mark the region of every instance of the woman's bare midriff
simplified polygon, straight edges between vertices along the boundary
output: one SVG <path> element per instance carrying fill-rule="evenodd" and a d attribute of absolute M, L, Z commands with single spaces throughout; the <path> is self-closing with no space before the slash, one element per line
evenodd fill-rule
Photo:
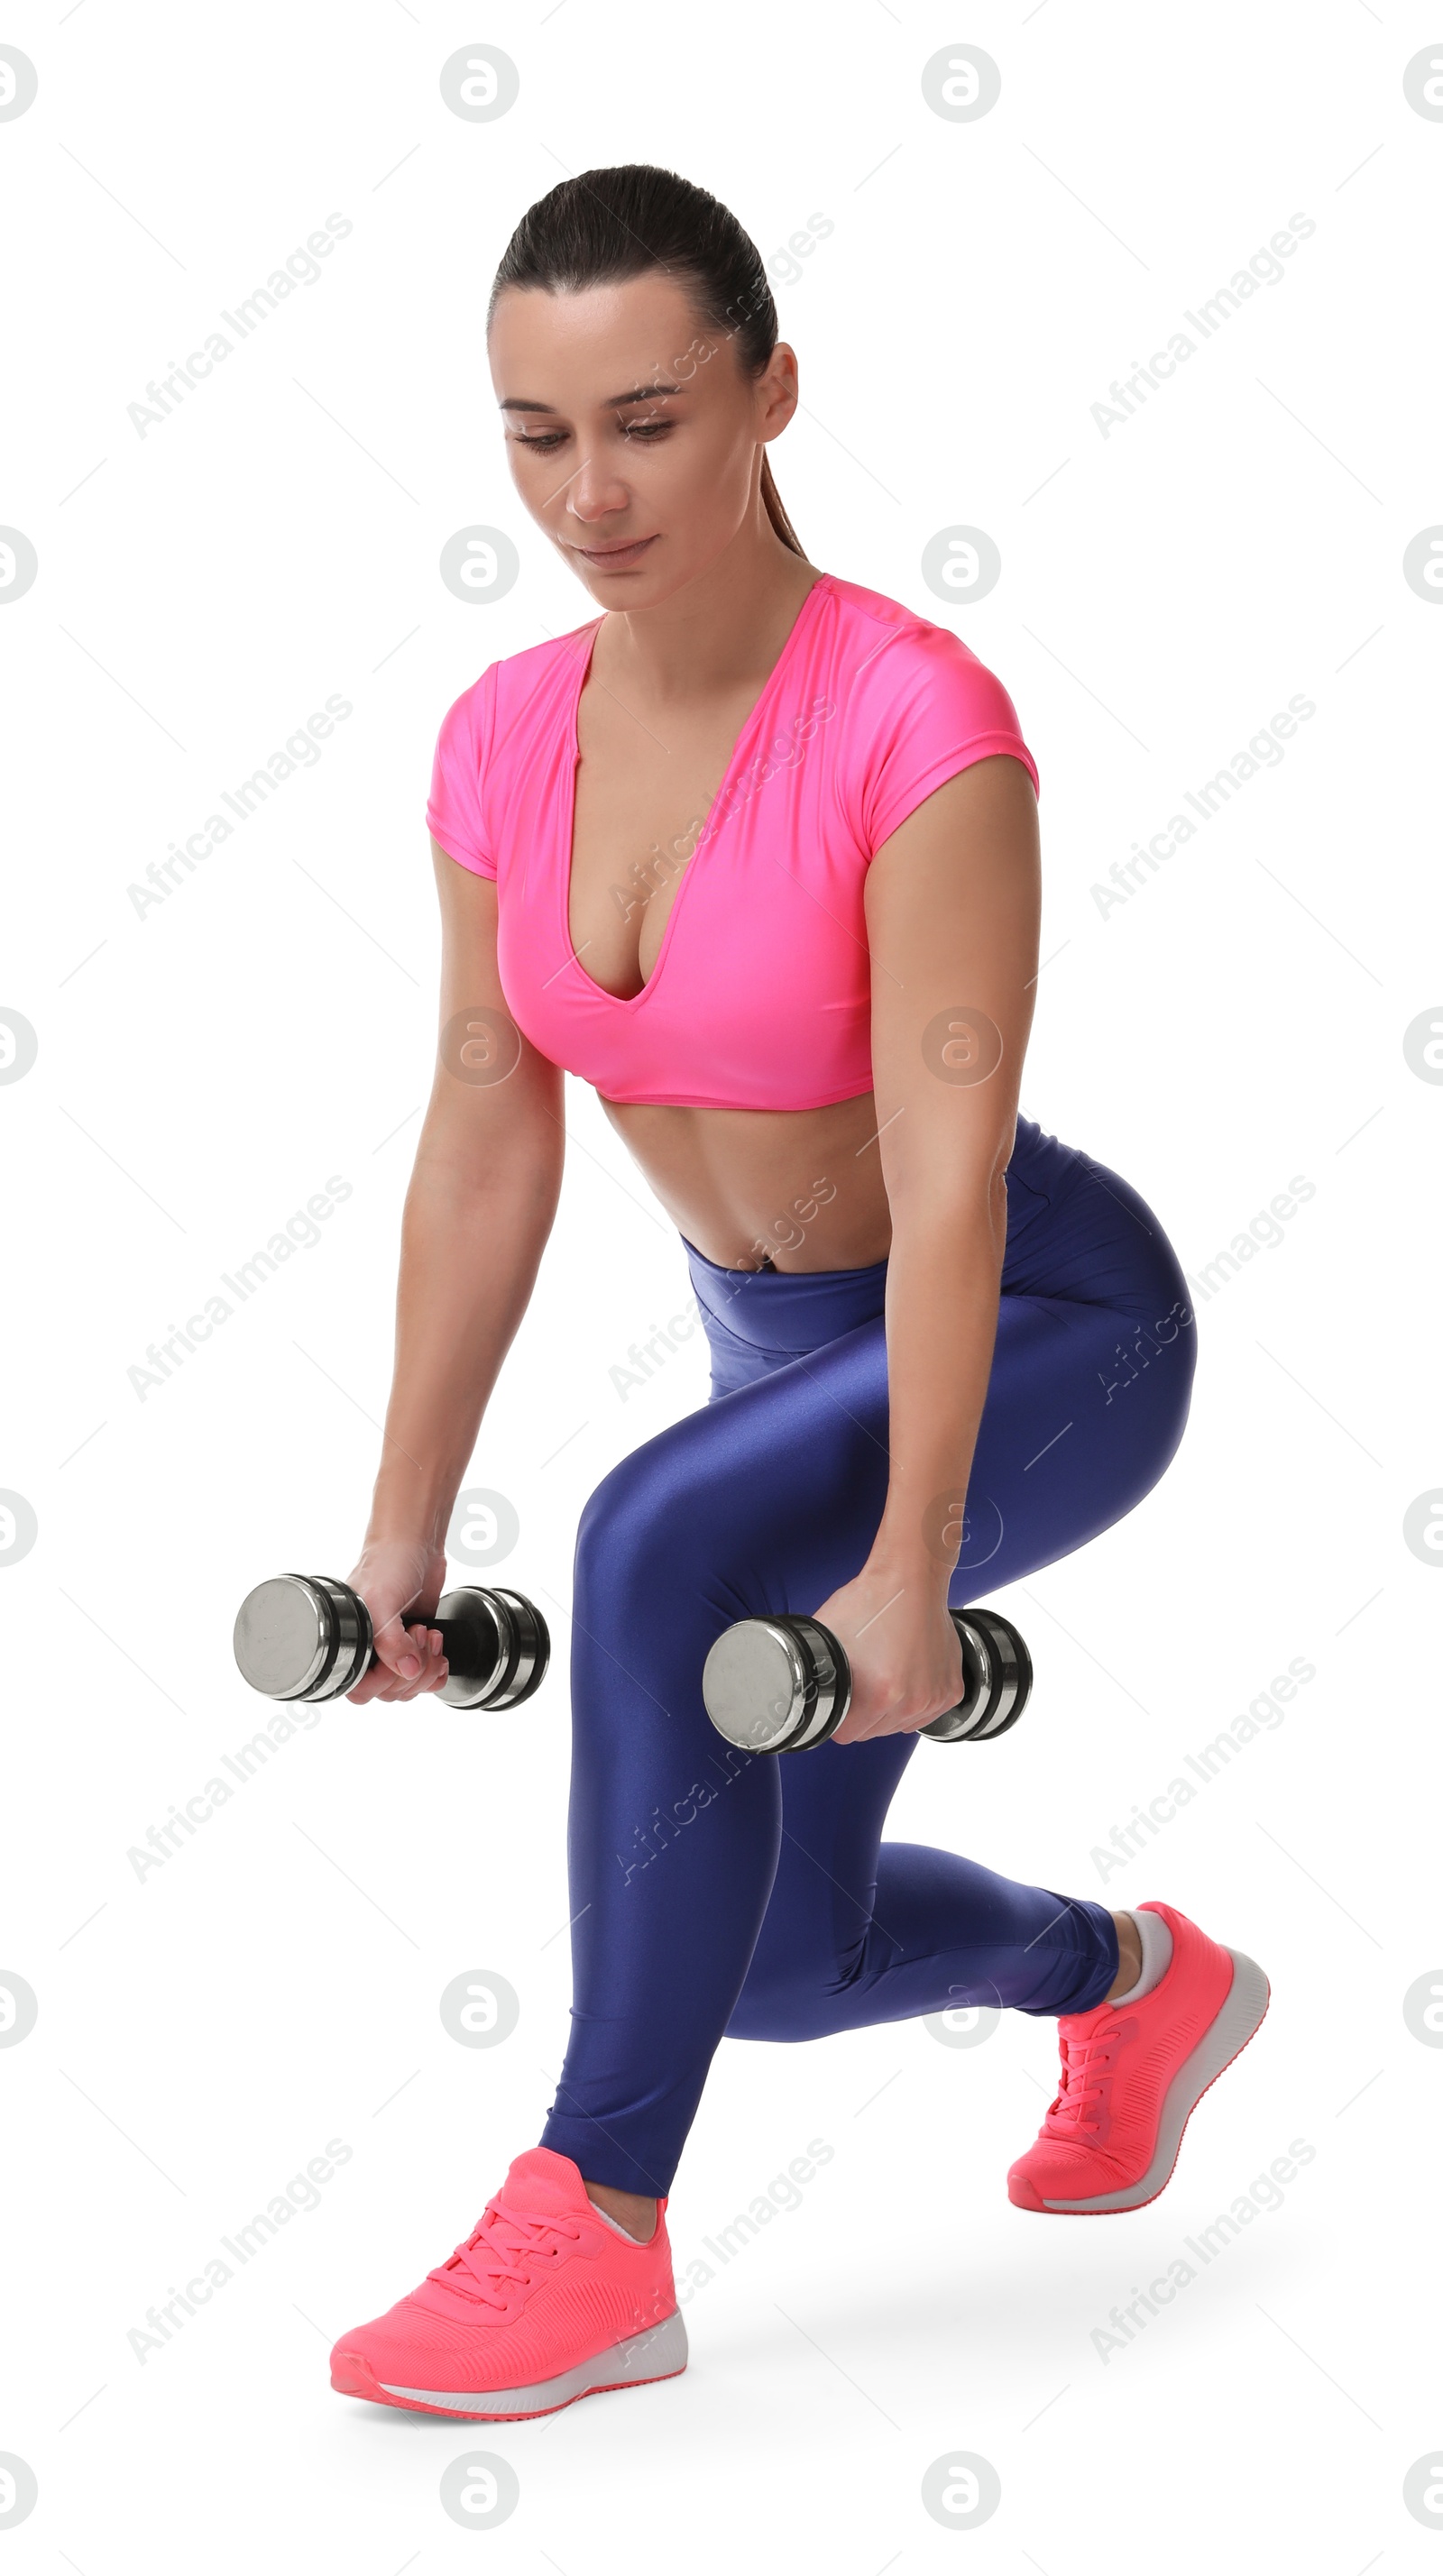
<path fill-rule="evenodd" d="M 602 1108 L 625 1142 L 661 1205 L 686 1239 L 711 1261 L 730 1268 L 761 1269 L 769 1258 L 777 1271 L 803 1272 L 862 1267 L 882 1260 L 890 1250 L 891 1222 L 877 1141 L 874 1097 L 870 1093 L 805 1111 L 759 1111 L 613 1103 L 602 1098 Z"/>

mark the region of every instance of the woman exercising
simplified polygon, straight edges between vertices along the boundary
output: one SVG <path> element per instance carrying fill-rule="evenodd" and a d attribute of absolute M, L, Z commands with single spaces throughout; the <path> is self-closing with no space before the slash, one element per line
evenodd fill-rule
<path fill-rule="evenodd" d="M 713 1358 L 710 1403 L 624 1458 L 584 1506 L 575 1561 L 569 1850 L 575 1992 L 569 2046 L 541 2143 L 519 2154 L 471 2236 L 410 2295 L 335 2346 L 332 2385 L 381 2403 L 473 2419 L 529 2417 L 595 2390 L 674 2376 L 687 2360 L 665 2222 L 666 2197 L 720 2038 L 789 2041 L 980 2003 L 1059 2020 L 1059 2092 L 1006 2185 L 1018 2209 L 1071 2215 L 1138 2208 L 1166 2185 L 1194 2102 L 1251 2037 L 1268 2003 L 1263 1973 L 1162 1902 L 1119 1913 L 881 1833 L 919 1728 L 962 1698 L 961 1644 L 947 1611 L 1071 1553 L 1138 1504 L 1174 1455 L 1188 1411 L 1195 1338 L 1182 1272 L 1155 1216 L 1126 1181 L 1017 1114 L 1038 964 L 1037 772 L 1005 688 L 948 629 L 808 561 L 780 502 L 765 453 L 797 409 L 798 377 L 753 242 L 707 191 L 637 164 L 568 179 L 529 209 L 500 262 L 488 313 L 489 357 L 518 492 L 600 612 L 573 632 L 494 662 L 443 720 L 428 812 L 445 936 L 440 1022 L 469 1029 L 473 1080 L 439 1064 L 404 1211 L 394 1382 L 367 1540 L 350 1579 L 372 1610 L 379 1661 L 350 1698 L 401 1701 L 440 1687 L 444 1538 L 493 1385 L 529 1300 L 562 1188 L 564 1067 L 589 1080 L 682 1239 Z M 807 1612 L 840 1637 L 854 1674 L 850 1712 L 830 1742 L 787 1759 L 736 1752 L 710 1725 L 700 1687 L 707 1650 L 735 1620 Z"/>

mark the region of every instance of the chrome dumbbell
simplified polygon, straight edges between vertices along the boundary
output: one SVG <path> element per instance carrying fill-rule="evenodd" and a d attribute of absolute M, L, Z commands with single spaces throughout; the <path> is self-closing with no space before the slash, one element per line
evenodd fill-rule
<path fill-rule="evenodd" d="M 702 1694 L 711 1723 L 733 1744 L 757 1754 L 807 1750 L 827 1740 L 842 1723 L 851 1701 L 851 1671 L 841 1641 L 815 1618 L 791 1614 L 736 1622 L 712 1645 L 703 1669 Z M 993 1609 L 949 1610 L 962 1647 L 964 1695 L 960 1703 L 917 1731 L 943 1743 L 995 1740 L 1021 1717 L 1032 1687 L 1032 1667 L 1027 1648 L 1013 1624 Z"/>
<path fill-rule="evenodd" d="M 349 1585 L 331 1578 L 283 1574 L 260 1583 L 245 1599 L 236 1618 L 233 1643 L 237 1667 L 253 1689 L 280 1700 L 328 1701 L 354 1688 L 374 1661 L 374 1629 L 365 1601 Z M 465 1586 L 442 1596 L 435 1616 L 421 1624 L 440 1629 L 449 1670 L 437 1696 L 452 1707 L 499 1709 L 514 1707 L 534 1694 L 546 1672 L 551 1647 L 543 1614 L 516 1591 Z"/>

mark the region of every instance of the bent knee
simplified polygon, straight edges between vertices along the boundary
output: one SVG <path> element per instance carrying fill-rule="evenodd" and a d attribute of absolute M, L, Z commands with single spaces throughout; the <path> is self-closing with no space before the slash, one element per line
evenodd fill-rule
<path fill-rule="evenodd" d="M 1178 1447 L 1189 1413 L 1197 1360 L 1196 1325 L 1192 1307 L 1184 1292 L 1164 1312 L 1148 1321 L 1116 1309 L 1108 1329 L 1111 1346 L 1095 1372 L 1103 1419 L 1121 1429 L 1132 1427 L 1137 1467 L 1144 1480 L 1144 1490 L 1161 1476 Z"/>
<path fill-rule="evenodd" d="M 813 1957 L 760 1968 L 755 1960 L 725 2031 L 727 2037 L 767 2041 L 796 2042 L 829 2036 L 850 2022 L 846 1999 L 855 1989 L 857 1972 L 830 1958 L 821 1963 Z"/>
<path fill-rule="evenodd" d="M 724 1549 L 726 1494 L 703 1472 L 703 1462 L 670 1431 L 625 1456 L 601 1480 L 585 1503 L 578 1523 L 575 1560 L 576 1590 L 623 1619 L 653 1611 L 660 1591 L 670 1598 L 695 1589 L 708 1590 Z"/>
<path fill-rule="evenodd" d="M 756 2041 L 799 2042 L 831 2035 L 838 2026 L 835 2015 L 819 2009 L 816 1995 L 774 1993 L 739 1999 L 723 2036 Z"/>

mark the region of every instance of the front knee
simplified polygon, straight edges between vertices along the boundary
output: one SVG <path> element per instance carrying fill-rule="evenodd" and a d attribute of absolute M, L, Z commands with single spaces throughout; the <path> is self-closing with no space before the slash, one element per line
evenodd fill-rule
<path fill-rule="evenodd" d="M 585 1503 L 578 1522 L 575 1567 L 578 1584 L 611 1595 L 634 1580 L 637 1573 L 658 1557 L 666 1524 L 661 1482 L 645 1447 L 624 1457 L 602 1478 Z"/>
<path fill-rule="evenodd" d="M 610 1621 L 655 1618 L 657 1603 L 694 1602 L 709 1608 L 721 1625 L 746 1613 L 734 1569 L 745 1563 L 745 1504 L 726 1481 L 716 1481 L 688 1434 L 692 1426 L 681 1422 L 617 1462 L 590 1494 L 577 1524 L 576 1601 L 586 1600 Z"/>

